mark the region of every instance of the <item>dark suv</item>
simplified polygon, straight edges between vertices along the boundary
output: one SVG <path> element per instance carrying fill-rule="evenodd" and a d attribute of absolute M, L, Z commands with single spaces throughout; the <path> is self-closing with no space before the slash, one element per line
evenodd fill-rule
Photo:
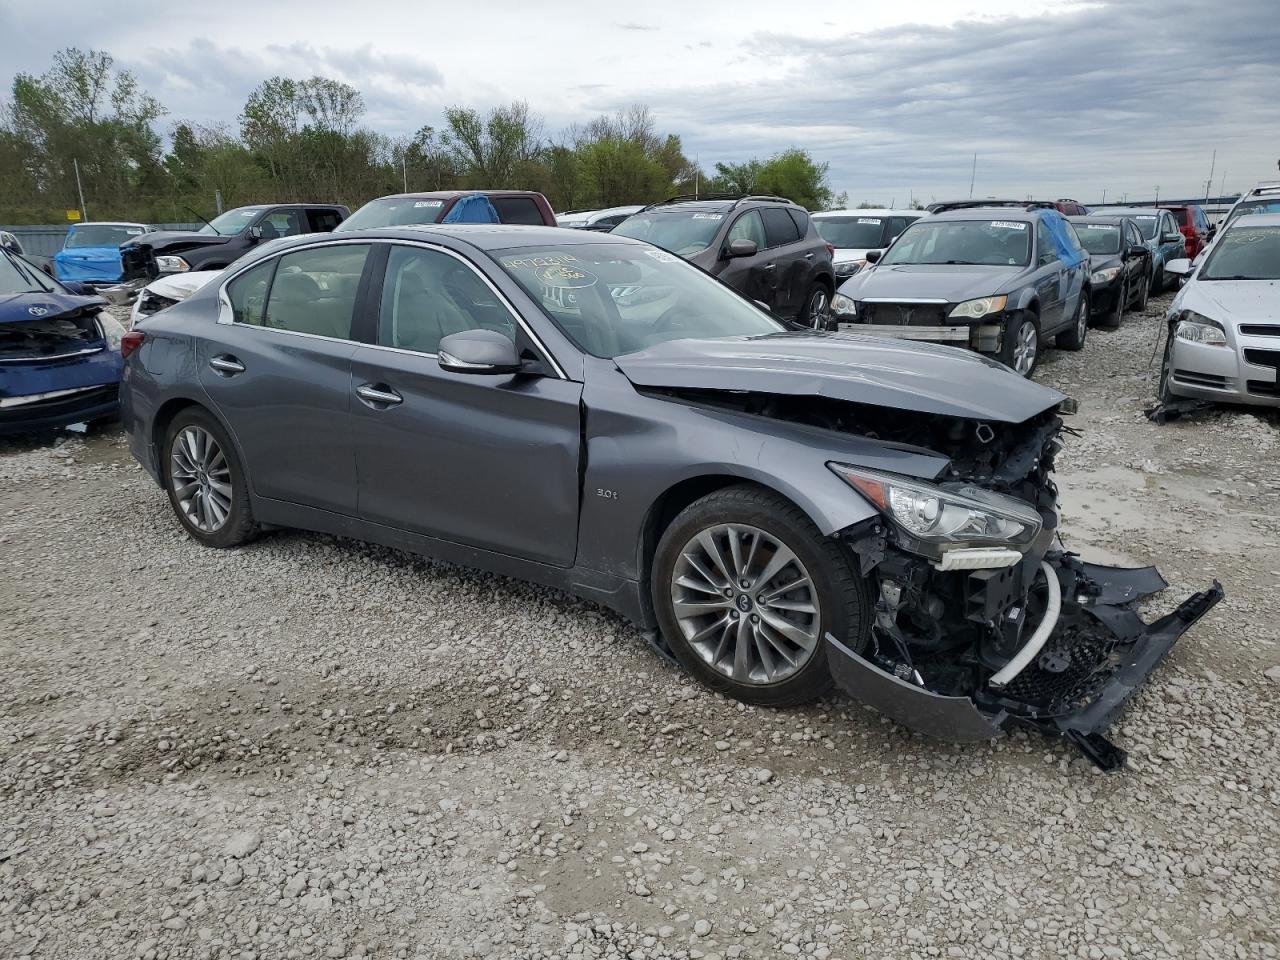
<path fill-rule="evenodd" d="M 159 276 L 194 271 L 221 270 L 262 241 L 297 235 L 332 231 L 349 216 L 349 208 L 336 204 L 297 203 L 293 204 L 267 204 L 238 207 L 221 214 L 197 231 L 160 231 L 148 233 L 120 246 L 124 281 L 143 279 L 152 280 Z"/>
<path fill-rule="evenodd" d="M 965 206 L 925 216 L 908 227 L 884 254 L 871 250 L 866 258 L 874 265 L 843 283 L 833 300 L 832 314 L 839 329 L 970 347 L 999 360 L 1029 378 L 1039 359 L 1044 340 L 1056 336 L 1058 347 L 1076 351 L 1083 346 L 1088 327 L 1090 293 L 1089 259 L 1071 227 L 1056 210 L 1042 203 L 1020 206 Z"/>
<path fill-rule="evenodd" d="M 825 316 L 834 290 L 833 247 L 821 238 L 805 209 L 781 197 L 759 196 L 735 197 L 713 196 L 700 198 L 677 197 L 649 205 L 617 226 L 612 234 L 644 240 L 688 260 L 782 317 L 792 317 L 813 326 Z"/>

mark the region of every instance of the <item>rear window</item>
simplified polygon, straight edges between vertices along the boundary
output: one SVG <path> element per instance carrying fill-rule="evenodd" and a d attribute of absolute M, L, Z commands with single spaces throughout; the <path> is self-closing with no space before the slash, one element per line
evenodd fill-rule
<path fill-rule="evenodd" d="M 90 224 L 71 228 L 65 242 L 65 248 L 98 247 L 118 246 L 144 234 L 145 230 L 142 226 L 99 224 Z"/>
<path fill-rule="evenodd" d="M 871 216 L 858 216 L 821 217 L 814 220 L 819 235 L 827 242 L 838 248 L 851 249 L 871 249 L 881 247 L 885 226 L 885 217 Z"/>
<path fill-rule="evenodd" d="M 507 224 L 544 225 L 544 220 L 542 213 L 534 199 L 530 197 L 490 197 L 489 200 L 497 212 L 501 223 Z"/>
<path fill-rule="evenodd" d="M 796 242 L 800 239 L 800 232 L 795 222 L 788 213 L 787 209 L 780 207 L 766 207 L 761 210 L 764 221 L 768 247 L 775 247 Z"/>
<path fill-rule="evenodd" d="M 360 208 L 351 216 L 336 227 L 336 232 L 350 232 L 355 230 L 436 223 L 445 209 L 446 201 L 442 199 L 405 197 L 391 197 L 371 201 Z"/>
<path fill-rule="evenodd" d="M 1074 232 L 1080 243 L 1087 252 L 1094 255 L 1101 255 L 1119 253 L 1120 249 L 1120 229 L 1116 225 L 1072 223 Z"/>
<path fill-rule="evenodd" d="M 1187 210 L 1184 208 L 1180 209 L 1169 209 L 1179 227 L 1186 227 L 1188 224 L 1188 217 Z"/>

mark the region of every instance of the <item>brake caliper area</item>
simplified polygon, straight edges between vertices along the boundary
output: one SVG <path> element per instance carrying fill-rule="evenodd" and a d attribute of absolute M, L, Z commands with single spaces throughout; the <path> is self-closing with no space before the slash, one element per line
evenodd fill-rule
<path fill-rule="evenodd" d="M 1154 567 L 1126 569 L 1085 563 L 1073 554 L 1055 551 L 1046 555 L 1041 571 L 1053 571 L 1056 589 L 1048 589 L 1045 575 L 1035 579 L 1035 566 L 950 574 L 946 606 L 963 610 L 941 612 L 938 592 L 926 593 L 913 584 L 881 578 L 872 642 L 866 652 L 854 652 L 829 633 L 826 639 L 831 670 L 840 688 L 913 730 L 941 739 L 964 742 L 990 739 L 1009 721 L 1069 739 L 1098 767 L 1110 771 L 1123 767 L 1126 755 L 1103 736 L 1109 724 L 1182 635 L 1224 596 L 1220 583 L 1190 597 L 1172 612 L 1149 624 L 1134 609 L 1139 600 L 1164 590 L 1167 584 Z M 913 593 L 915 630 L 903 630 L 904 590 Z M 922 619 L 935 624 L 930 632 L 919 632 Z M 932 605 L 932 618 L 919 613 L 925 602 Z M 1050 631 L 1037 630 L 1042 622 L 1053 622 Z"/>

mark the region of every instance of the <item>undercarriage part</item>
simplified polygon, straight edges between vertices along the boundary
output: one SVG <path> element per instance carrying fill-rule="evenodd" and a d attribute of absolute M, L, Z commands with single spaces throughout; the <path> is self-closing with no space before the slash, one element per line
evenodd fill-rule
<path fill-rule="evenodd" d="M 1041 569 L 1046 578 L 1048 589 L 1048 602 L 1042 619 L 1032 635 L 1005 666 L 990 678 L 989 685 L 997 690 L 1006 687 L 1040 652 L 1057 625 L 1061 608 L 1061 588 L 1056 571 L 1046 562 L 1042 562 Z"/>
<path fill-rule="evenodd" d="M 1187 398 L 1158 403 L 1150 408 L 1145 408 L 1144 413 L 1148 419 L 1158 425 L 1162 425 L 1187 415 L 1191 415 L 1214 407 L 1214 402 L 1208 400 Z"/>

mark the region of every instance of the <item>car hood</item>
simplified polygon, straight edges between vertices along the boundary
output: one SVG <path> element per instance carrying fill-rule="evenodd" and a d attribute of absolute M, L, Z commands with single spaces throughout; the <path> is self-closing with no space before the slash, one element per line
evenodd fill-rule
<path fill-rule="evenodd" d="M 856 300 L 871 298 L 914 300 L 935 299 L 953 303 L 1003 292 L 1006 284 L 1022 274 L 1026 268 L 1018 266 L 976 266 L 912 264 L 908 265 L 877 265 L 856 275 L 840 287 L 841 293 Z"/>
<path fill-rule="evenodd" d="M 215 246 L 229 242 L 233 237 L 202 234 L 192 231 L 158 231 L 143 235 L 125 246 L 133 246 L 148 247 L 157 253 L 176 246 L 188 249 L 199 246 Z"/>
<path fill-rule="evenodd" d="M 1280 281 L 1268 280 L 1234 281 L 1227 280 L 1213 281 L 1196 280 L 1184 288 L 1176 306 L 1181 308 L 1194 310 L 1218 321 L 1280 321 Z"/>
<path fill-rule="evenodd" d="M 213 278 L 219 275 L 223 271 L 217 270 L 197 271 L 167 275 L 160 278 L 147 285 L 146 289 L 168 299 L 181 300 L 185 299 Z"/>
<path fill-rule="evenodd" d="M 1019 423 L 1057 405 L 1066 398 L 1061 393 L 1018 376 L 1005 367 L 971 352 L 943 346 L 849 334 L 798 332 L 755 337 L 671 341 L 614 359 L 617 366 L 635 386 L 696 390 L 729 390 L 818 397 L 966 419 Z"/>
<path fill-rule="evenodd" d="M 99 297 L 57 293 L 34 292 L 0 295 L 0 324 L 12 323 L 54 318 L 83 311 L 87 308 L 105 306 L 105 301 Z"/>
<path fill-rule="evenodd" d="M 1124 265 L 1118 254 L 1095 254 L 1089 256 L 1089 263 L 1091 271 L 1095 271 L 1099 270 Z"/>

